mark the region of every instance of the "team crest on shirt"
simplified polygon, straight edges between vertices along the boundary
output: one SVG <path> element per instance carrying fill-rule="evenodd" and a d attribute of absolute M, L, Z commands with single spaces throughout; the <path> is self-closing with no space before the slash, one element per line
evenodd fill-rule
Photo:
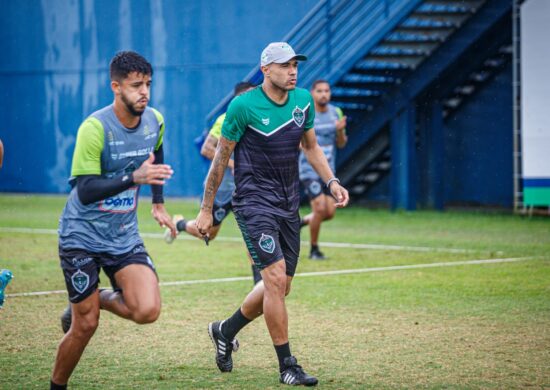
<path fill-rule="evenodd" d="M 262 118 L 261 120 L 263 125 L 267 125 L 265 126 L 269 125 L 270 121 L 270 120 L 269 116 L 268 118 Z"/>
<path fill-rule="evenodd" d="M 80 270 L 79 270 L 71 276 L 71 281 L 73 286 L 77 292 L 82 293 L 85 291 L 89 284 L 89 278 L 88 274 L 85 273 Z"/>
<path fill-rule="evenodd" d="M 305 115 L 303 110 L 300 107 L 296 106 L 297 107 L 293 110 L 292 114 L 294 122 L 300 127 L 304 124 L 305 119 Z"/>
<path fill-rule="evenodd" d="M 262 233 L 262 235 L 259 241 L 259 245 L 262 250 L 270 254 L 274 252 L 275 248 L 275 241 L 272 236 L 268 235 Z"/>

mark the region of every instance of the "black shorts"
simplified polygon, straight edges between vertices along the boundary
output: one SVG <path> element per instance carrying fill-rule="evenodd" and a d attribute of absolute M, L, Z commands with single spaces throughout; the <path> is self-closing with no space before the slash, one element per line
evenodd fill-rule
<path fill-rule="evenodd" d="M 66 285 L 69 295 L 69 300 L 73 303 L 81 302 L 95 291 L 99 283 L 99 272 L 101 267 L 109 278 L 112 286 L 114 290 L 120 290 L 116 283 L 114 276 L 116 272 L 130 264 L 142 264 L 148 266 L 156 273 L 154 265 L 143 245 L 138 245 L 130 251 L 124 254 L 118 255 L 113 255 L 105 253 L 94 253 L 81 249 L 66 249 L 59 247 L 60 264 L 65 278 Z"/>
<path fill-rule="evenodd" d="M 214 204 L 212 211 L 213 219 L 213 226 L 216 226 L 220 225 L 232 209 L 232 204 L 231 199 L 230 201 L 224 204 L 218 205 L 219 204 Z"/>
<path fill-rule="evenodd" d="M 330 191 L 328 187 L 319 179 L 305 179 L 300 182 L 304 191 L 308 197 L 310 201 L 316 198 L 322 194 L 332 196 Z"/>
<path fill-rule="evenodd" d="M 300 219 L 297 212 L 292 218 L 287 218 L 272 214 L 263 210 L 240 209 L 239 211 L 234 211 L 236 219 L 244 239 L 246 245 L 255 265 L 261 270 L 274 263 L 279 260 L 284 258 L 286 265 L 286 274 L 289 276 L 294 276 L 298 262 L 300 247 Z"/>

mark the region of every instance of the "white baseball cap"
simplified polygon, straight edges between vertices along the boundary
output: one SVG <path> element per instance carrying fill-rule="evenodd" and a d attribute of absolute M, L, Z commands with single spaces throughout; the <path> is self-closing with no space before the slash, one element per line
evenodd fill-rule
<path fill-rule="evenodd" d="M 293 59 L 300 61 L 306 61 L 307 57 L 302 54 L 296 54 L 293 49 L 288 43 L 284 42 L 272 42 L 262 51 L 260 64 L 263 66 L 268 65 L 272 63 L 285 63 Z"/>

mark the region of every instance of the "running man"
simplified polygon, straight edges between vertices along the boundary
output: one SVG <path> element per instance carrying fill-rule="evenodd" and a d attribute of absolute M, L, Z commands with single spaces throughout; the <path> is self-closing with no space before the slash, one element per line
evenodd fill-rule
<path fill-rule="evenodd" d="M 225 320 L 210 323 L 208 329 L 215 348 L 215 357 L 218 368 L 224 373 L 233 369 L 232 352 L 237 344 L 235 337 L 240 330 L 253 320 L 263 314 L 279 361 L 279 381 L 284 384 L 313 386 L 318 382 L 316 378 L 305 373 L 291 352 L 288 339 L 288 320 L 285 302 L 298 263 L 300 239 L 298 160 L 300 143 L 308 160 L 324 181 L 337 201 L 336 207 L 345 207 L 349 199 L 348 193 L 334 176 L 322 150 L 317 143 L 313 126 L 315 113 L 312 98 L 307 90 L 296 88 L 299 61 L 307 60 L 305 56 L 298 54 L 285 42 L 276 42 L 268 45 L 263 51 L 261 57 L 261 67 L 264 77 L 263 84 L 250 92 L 234 98 L 229 107 L 216 152 L 206 180 L 201 210 L 196 220 L 197 228 L 202 235 L 207 235 L 212 223 L 212 210 L 216 193 L 231 155 L 235 152 L 235 175 L 236 189 L 233 199 L 234 213 L 251 256 L 261 273 L 263 281 L 256 285 L 233 315 Z"/>
<path fill-rule="evenodd" d="M 165 127 L 162 114 L 148 106 L 153 70 L 145 58 L 134 52 L 127 51 L 116 54 L 110 64 L 111 88 L 114 94 L 114 103 L 90 115 L 79 128 L 73 157 L 70 182 L 73 186 L 60 219 L 59 232 L 59 248 L 60 262 L 69 295 L 70 305 L 62 317 L 62 327 L 65 333 L 58 348 L 50 385 L 51 389 L 64 389 L 86 346 L 97 328 L 101 308 L 140 324 L 153 323 L 160 315 L 161 303 L 157 275 L 152 261 L 139 234 L 136 214 L 140 184 L 151 184 L 153 196 L 152 215 L 161 227 L 168 226 L 175 237 L 176 229 L 163 204 L 163 185 L 173 172 L 170 166 L 163 163 L 163 136 Z M 113 290 L 98 290 L 100 267 L 104 270 L 111 282 Z"/>
<path fill-rule="evenodd" d="M 336 148 L 342 149 L 347 144 L 346 127 L 346 118 L 343 114 L 341 109 L 330 104 L 331 92 L 329 83 L 325 80 L 316 80 L 311 87 L 311 92 L 315 105 L 315 119 L 314 126 L 317 139 L 333 172 L 335 172 Z M 301 152 L 299 163 L 299 173 L 301 185 L 310 201 L 312 212 L 304 217 L 301 222 L 301 226 L 309 225 L 311 246 L 309 258 L 313 260 L 322 260 L 327 259 L 319 249 L 318 241 L 321 223 L 333 218 L 336 210 L 335 201 L 330 192 L 324 185 L 323 181 L 308 162 L 305 154 Z"/>
<path fill-rule="evenodd" d="M 223 221 L 232 209 L 232 196 L 235 189 L 235 185 L 233 173 L 234 168 L 233 159 L 230 159 L 214 201 L 212 213 L 213 219 L 213 224 L 208 233 L 208 240 L 211 241 L 215 239 L 221 227 Z M 213 160 L 218 142 L 221 135 L 222 125 L 226 116 L 225 112 L 217 118 L 206 139 L 201 148 L 201 154 L 209 160 Z M 203 239 L 196 226 L 195 220 L 185 220 L 182 215 L 174 215 L 173 220 L 178 232 L 185 232 L 200 239 Z M 256 86 L 248 82 L 241 82 L 234 86 L 234 95 L 238 96 L 254 88 Z M 260 272 L 249 256 L 252 271 L 254 284 L 258 283 L 261 279 Z M 172 236 L 170 229 L 166 229 L 164 237 L 166 242 L 170 244 L 176 238 Z"/>

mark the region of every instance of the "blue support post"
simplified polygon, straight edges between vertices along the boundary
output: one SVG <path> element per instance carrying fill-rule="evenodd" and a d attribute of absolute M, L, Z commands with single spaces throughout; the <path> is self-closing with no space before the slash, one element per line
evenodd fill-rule
<path fill-rule="evenodd" d="M 442 211 L 444 206 L 444 178 L 443 171 L 445 150 L 443 128 L 443 111 L 441 103 L 437 102 L 433 102 L 429 108 L 428 115 L 427 143 L 428 165 L 427 176 L 428 174 L 428 187 L 427 200 L 429 205 L 435 209 Z"/>
<path fill-rule="evenodd" d="M 408 210 L 416 210 L 417 192 L 416 155 L 415 138 L 415 133 L 416 111 L 413 104 L 409 104 L 406 108 L 397 115 L 391 122 L 391 157 L 392 161 L 391 172 L 391 206 L 393 210 L 401 208 Z"/>

